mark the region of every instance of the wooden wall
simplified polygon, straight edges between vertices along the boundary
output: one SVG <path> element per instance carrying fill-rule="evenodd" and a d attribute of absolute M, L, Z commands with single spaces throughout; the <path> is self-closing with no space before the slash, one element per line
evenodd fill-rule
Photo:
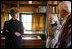
<path fill-rule="evenodd" d="M 3 29 L 4 23 L 4 22 L 8 20 L 8 14 L 6 13 L 2 13 L 1 16 L 1 31 Z"/>
<path fill-rule="evenodd" d="M 20 3 L 18 4 L 29 4 L 28 1 L 1 1 L 3 3 L 7 3 L 16 4 Z M 46 2 L 48 1 L 32 1 L 32 4 L 41 4 L 39 5 L 43 4 L 43 5 L 48 3 Z"/>
<path fill-rule="evenodd" d="M 32 29 L 36 31 L 36 30 L 43 31 L 44 29 L 44 19 L 45 15 L 41 14 L 34 14 L 33 16 L 33 20 Z"/>

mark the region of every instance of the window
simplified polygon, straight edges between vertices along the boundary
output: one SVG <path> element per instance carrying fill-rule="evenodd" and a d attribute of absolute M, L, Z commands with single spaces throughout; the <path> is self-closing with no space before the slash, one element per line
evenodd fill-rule
<path fill-rule="evenodd" d="M 32 14 L 22 14 L 21 17 L 21 19 L 23 23 L 24 29 L 24 33 L 30 33 L 30 30 L 32 30 Z"/>

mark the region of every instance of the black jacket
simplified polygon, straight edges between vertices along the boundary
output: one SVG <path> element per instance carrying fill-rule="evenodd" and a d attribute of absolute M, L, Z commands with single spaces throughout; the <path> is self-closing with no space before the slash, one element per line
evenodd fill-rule
<path fill-rule="evenodd" d="M 23 26 L 22 22 L 19 22 L 21 21 L 11 19 L 11 20 L 5 22 L 3 30 L 3 34 L 6 38 L 5 41 L 6 39 L 5 43 L 6 47 L 11 47 L 9 48 L 13 47 L 11 48 L 19 47 L 19 45 L 21 41 L 21 36 L 19 37 L 16 36 L 14 32 L 18 32 L 22 34 L 23 34 Z"/>

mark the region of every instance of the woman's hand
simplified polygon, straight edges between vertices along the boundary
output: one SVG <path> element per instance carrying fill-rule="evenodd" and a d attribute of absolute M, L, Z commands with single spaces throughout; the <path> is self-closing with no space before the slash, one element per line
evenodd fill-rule
<path fill-rule="evenodd" d="M 18 32 L 15 32 L 15 35 L 18 37 L 22 35 Z"/>

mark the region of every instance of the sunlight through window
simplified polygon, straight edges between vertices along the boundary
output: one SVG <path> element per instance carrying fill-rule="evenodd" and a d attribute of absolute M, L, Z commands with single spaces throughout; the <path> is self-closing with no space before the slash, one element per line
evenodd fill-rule
<path fill-rule="evenodd" d="M 24 14 L 22 15 L 20 16 L 22 16 L 22 20 L 24 28 L 24 33 L 30 33 L 27 31 L 32 29 L 32 15 L 28 15 Z"/>

